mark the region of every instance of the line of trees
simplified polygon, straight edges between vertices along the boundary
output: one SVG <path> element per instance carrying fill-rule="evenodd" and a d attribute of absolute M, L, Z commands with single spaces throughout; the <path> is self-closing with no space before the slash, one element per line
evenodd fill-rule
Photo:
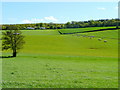
<path fill-rule="evenodd" d="M 31 27 L 37 29 L 39 29 L 41 27 L 45 27 L 47 29 L 57 29 L 72 28 L 79 28 L 94 27 L 101 27 L 116 26 L 120 26 L 120 19 L 102 19 L 100 20 L 96 20 L 82 21 L 74 21 L 68 22 L 64 24 L 50 23 L 41 23 L 27 24 L 6 24 L 2 25 L 2 30 L 16 30 L 14 29 L 24 30 L 28 28 L 26 27 Z"/>

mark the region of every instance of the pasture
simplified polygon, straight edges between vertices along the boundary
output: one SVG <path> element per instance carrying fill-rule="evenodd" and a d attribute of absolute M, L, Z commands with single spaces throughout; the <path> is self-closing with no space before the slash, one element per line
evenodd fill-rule
<path fill-rule="evenodd" d="M 2 73 L 3 77 L 2 84 L 3 88 L 117 88 L 118 86 L 118 30 L 111 31 L 104 31 L 75 34 L 65 35 L 60 35 L 57 30 L 34 30 L 36 31 L 28 30 L 24 30 L 26 31 L 22 31 L 25 36 L 25 40 L 26 42 L 23 49 L 18 53 L 18 57 L 14 58 L 4 58 L 2 59 L 3 71 Z M 3 56 L 11 55 L 10 51 L 7 51 L 3 52 Z M 96 36 L 93 38 L 91 40 L 89 36 L 94 36 L 92 35 Z M 101 42 L 100 40 L 99 42 L 98 38 L 102 38 Z M 104 40 L 108 40 L 105 43 Z"/>
<path fill-rule="evenodd" d="M 102 29 L 106 29 L 117 28 L 113 26 L 111 27 L 93 27 L 81 28 L 76 28 L 64 29 L 59 30 L 63 33 L 71 33 L 82 32 L 80 33 L 87 31 L 91 31 L 96 30 L 94 31 Z"/>

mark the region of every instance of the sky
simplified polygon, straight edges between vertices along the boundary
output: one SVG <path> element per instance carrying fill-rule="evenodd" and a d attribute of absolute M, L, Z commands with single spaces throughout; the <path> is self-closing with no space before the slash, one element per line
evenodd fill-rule
<path fill-rule="evenodd" d="M 58 23 L 65 23 L 69 21 L 85 21 L 90 20 L 107 19 L 118 18 L 118 2 L 3 2 L 2 5 L 2 24 L 15 24 L 32 23 L 51 23 L 49 22 Z"/>
<path fill-rule="evenodd" d="M 3 2 L 118 2 L 120 0 L 0 0 Z"/>

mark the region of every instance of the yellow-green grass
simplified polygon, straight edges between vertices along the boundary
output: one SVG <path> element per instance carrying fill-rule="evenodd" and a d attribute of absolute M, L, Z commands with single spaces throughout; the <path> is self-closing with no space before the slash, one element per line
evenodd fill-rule
<path fill-rule="evenodd" d="M 111 35 L 112 33 L 108 31 L 109 35 L 106 33 L 107 31 L 103 31 L 102 34 L 98 34 L 97 33 L 98 37 L 97 36 L 91 39 L 88 37 L 79 36 L 75 35 L 61 35 L 55 31 L 48 31 L 39 30 L 35 31 L 29 30 L 31 31 L 22 31 L 25 36 L 25 40 L 26 42 L 23 49 L 18 53 L 18 57 L 14 58 L 3 58 L 3 82 L 2 84 L 4 88 L 18 88 L 16 87 L 23 88 L 117 88 L 118 86 L 118 54 L 118 41 L 117 39 L 113 39 L 114 36 L 118 34 L 118 32 L 114 32 L 113 36 Z M 104 34 L 108 37 L 102 39 L 102 42 L 97 39 Z M 3 55 L 11 55 L 10 52 L 4 52 Z M 105 43 L 104 40 L 105 40 L 109 41 Z M 50 33 L 52 34 L 48 34 L 48 32 Z M 102 32 L 97 32 L 100 33 Z"/>
<path fill-rule="evenodd" d="M 44 55 L 40 54 L 41 55 L 29 54 L 19 54 L 19 56 L 15 58 L 11 58 L 3 59 L 3 84 L 2 82 L 3 88 L 117 88 L 118 86 L 118 73 L 117 58 L 104 57 L 100 57 L 82 56 L 69 56 L 63 55 L 65 56 L 48 55 Z"/>
<path fill-rule="evenodd" d="M 47 35 L 49 36 L 43 35 L 39 36 L 33 35 L 35 36 L 26 36 L 25 40 L 26 42 L 26 43 L 23 50 L 20 52 L 25 53 L 30 53 L 43 54 L 41 53 L 45 54 L 62 55 L 74 55 L 79 56 L 83 55 L 88 56 L 101 56 L 112 57 L 116 57 L 117 55 L 117 51 L 118 47 L 117 46 L 118 42 L 117 41 L 119 40 L 108 39 L 110 38 L 105 39 L 105 40 L 109 41 L 106 43 L 105 44 L 104 39 L 102 41 L 98 41 L 98 38 L 95 38 L 91 39 L 88 37 L 81 37 L 83 36 L 78 37 L 70 35 Z"/>
<path fill-rule="evenodd" d="M 26 35 L 31 35 L 29 36 L 34 35 L 58 35 L 60 33 L 56 30 L 22 30 L 25 36 Z"/>
<path fill-rule="evenodd" d="M 96 32 L 82 33 L 76 34 L 79 35 L 83 35 L 90 36 L 94 36 L 102 38 L 106 38 L 113 39 L 118 39 L 119 38 L 118 35 L 118 30 L 110 30 L 106 31 L 102 31 Z"/>
<path fill-rule="evenodd" d="M 61 31 L 63 33 L 71 33 L 80 32 L 91 31 L 95 30 L 104 29 L 117 28 L 115 27 L 89 27 L 85 28 L 76 28 L 64 29 L 59 29 L 59 31 Z"/>

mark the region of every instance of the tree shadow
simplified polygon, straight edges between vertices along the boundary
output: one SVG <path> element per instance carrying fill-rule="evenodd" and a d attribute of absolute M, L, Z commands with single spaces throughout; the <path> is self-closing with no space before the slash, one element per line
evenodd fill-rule
<path fill-rule="evenodd" d="M 0 56 L 0 58 L 13 58 L 13 56 Z"/>

